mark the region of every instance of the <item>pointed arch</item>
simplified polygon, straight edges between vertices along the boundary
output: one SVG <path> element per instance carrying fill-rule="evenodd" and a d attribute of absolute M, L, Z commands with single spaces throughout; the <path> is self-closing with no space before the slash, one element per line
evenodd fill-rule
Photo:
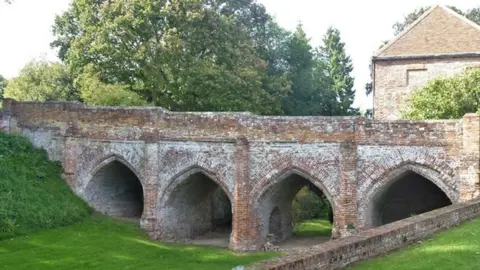
<path fill-rule="evenodd" d="M 175 174 L 172 178 L 167 181 L 167 185 L 163 188 L 158 197 L 158 201 L 160 204 L 168 199 L 168 194 L 184 181 L 188 179 L 188 177 L 192 175 L 197 173 L 201 173 L 205 175 L 219 186 L 226 194 L 230 201 L 232 201 L 233 195 L 230 191 L 225 181 L 222 181 L 218 174 L 199 165 L 195 164 L 196 165 L 191 165 L 181 170 Z"/>
<path fill-rule="evenodd" d="M 298 175 L 304 178 L 321 190 L 322 192 L 327 198 L 331 204 L 334 211 L 337 203 L 335 199 L 332 195 L 331 189 L 324 185 L 322 181 L 313 176 L 305 170 L 297 166 L 290 165 L 277 172 L 273 174 L 264 182 L 263 186 L 252 192 L 253 204 L 256 205 L 260 197 L 269 189 L 285 179 L 292 175 Z"/>
<path fill-rule="evenodd" d="M 195 238 L 209 232 L 215 231 L 222 226 L 222 234 L 226 231 L 231 233 L 232 215 L 232 196 L 225 182 L 220 180 L 217 174 L 198 165 L 193 165 L 183 169 L 174 175 L 168 182 L 159 195 L 156 208 L 157 224 L 159 233 L 158 238 L 168 241 L 174 241 Z M 227 199 L 222 199 L 218 197 L 220 191 L 224 194 Z"/>
<path fill-rule="evenodd" d="M 369 181 L 364 182 L 357 193 L 357 198 L 358 212 L 360 217 L 359 222 L 359 228 L 367 228 L 370 226 L 368 217 L 370 208 L 375 196 L 406 174 L 410 172 L 420 176 L 432 183 L 445 194 L 452 203 L 458 202 L 459 198 L 459 194 L 455 186 L 453 186 L 449 183 L 455 182 L 452 177 L 440 171 L 420 163 L 410 162 L 404 162 L 391 168 L 383 173 L 375 179 L 369 179 Z"/>
<path fill-rule="evenodd" d="M 125 159 L 115 154 L 111 154 L 100 161 L 88 173 L 81 189 L 81 196 L 96 210 L 104 214 L 114 216 L 134 218 L 139 218 L 143 215 L 144 205 L 144 186 L 138 173 Z"/>
<path fill-rule="evenodd" d="M 121 156 L 115 153 L 111 153 L 96 159 L 91 162 L 92 165 L 86 168 L 82 168 L 82 173 L 79 175 L 77 183 L 77 188 L 80 193 L 82 193 L 92 179 L 94 175 L 107 165 L 115 161 L 119 162 L 125 166 L 131 171 L 133 172 L 143 186 L 145 185 L 143 178 L 139 171 L 129 162 Z"/>
<path fill-rule="evenodd" d="M 278 216 L 273 220 L 281 223 L 275 227 L 282 229 L 274 234 L 275 241 L 283 241 L 290 237 L 293 231 L 292 218 L 292 204 L 295 197 L 300 190 L 306 186 L 311 185 L 328 199 L 331 209 L 335 216 L 337 209 L 337 203 L 336 198 L 329 193 L 329 189 L 319 180 L 306 171 L 296 166 L 287 166 L 282 170 L 274 173 L 265 181 L 263 186 L 254 193 L 253 202 L 253 210 L 258 219 L 258 233 L 260 237 L 260 241 L 264 241 L 268 239 L 272 221 L 271 216 L 273 212 Z"/>

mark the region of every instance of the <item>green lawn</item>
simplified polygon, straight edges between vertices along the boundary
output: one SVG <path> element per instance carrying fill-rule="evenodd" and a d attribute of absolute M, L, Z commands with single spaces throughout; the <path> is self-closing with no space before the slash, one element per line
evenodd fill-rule
<path fill-rule="evenodd" d="M 418 269 L 427 270 L 425 269 L 446 270 L 455 269 L 457 270 L 480 269 L 480 219 L 468 222 L 456 228 L 437 234 L 433 238 L 425 240 L 422 244 L 415 244 L 386 256 L 363 262 L 353 266 L 348 269 L 359 270 L 371 269 L 379 270 L 384 269 L 393 270 L 406 269 L 410 270 Z"/>
<path fill-rule="evenodd" d="M 280 255 L 275 253 L 236 254 L 222 249 L 174 244 L 164 244 L 157 241 L 151 241 L 135 224 L 127 222 L 114 220 L 110 218 L 97 216 L 80 223 L 66 227 L 42 231 L 29 235 L 0 241 L 0 269 L 111 269 L 228 269 L 239 265 L 243 265 Z"/>
<path fill-rule="evenodd" d="M 331 234 L 332 226 L 328 220 L 320 219 L 313 219 L 315 220 L 310 220 L 301 222 L 301 223 L 296 226 L 295 226 L 293 234 L 295 236 L 307 237 L 324 236 L 330 236 Z"/>

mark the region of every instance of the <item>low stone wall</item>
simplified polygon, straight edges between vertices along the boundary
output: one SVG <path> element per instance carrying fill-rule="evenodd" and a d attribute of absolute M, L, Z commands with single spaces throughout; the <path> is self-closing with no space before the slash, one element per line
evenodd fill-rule
<path fill-rule="evenodd" d="M 348 266 L 353 263 L 387 253 L 413 242 L 423 239 L 441 230 L 455 226 L 464 221 L 480 216 L 480 200 L 476 199 L 471 201 L 450 206 L 406 219 L 359 233 L 359 234 L 327 242 L 318 246 L 314 246 L 309 249 L 290 253 L 283 257 L 262 262 L 247 267 L 245 268 L 251 270 L 258 269 L 281 270 L 286 269 L 336 269 Z"/>

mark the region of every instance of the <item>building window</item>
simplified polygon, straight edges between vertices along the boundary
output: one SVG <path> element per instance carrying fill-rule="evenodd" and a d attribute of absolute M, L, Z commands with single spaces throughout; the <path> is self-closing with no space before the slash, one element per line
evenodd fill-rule
<path fill-rule="evenodd" d="M 406 86 L 412 87 L 416 87 L 420 86 L 424 84 L 428 81 L 428 76 L 427 69 L 408 69 L 407 71 L 406 82 Z"/>

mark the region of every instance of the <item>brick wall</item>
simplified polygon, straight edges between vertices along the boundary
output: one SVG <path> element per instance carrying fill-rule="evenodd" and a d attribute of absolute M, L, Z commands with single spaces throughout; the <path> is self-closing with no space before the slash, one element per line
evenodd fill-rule
<path fill-rule="evenodd" d="M 472 201 L 451 206 L 446 207 L 379 227 L 361 232 L 355 235 L 327 242 L 320 245 L 311 247 L 310 249 L 292 253 L 283 257 L 262 262 L 246 267 L 246 269 L 251 270 L 259 269 L 280 270 L 287 269 L 291 270 L 298 269 L 337 269 L 342 268 L 359 261 L 368 259 L 376 256 L 381 255 L 427 237 L 441 230 L 455 226 L 467 220 L 480 216 L 480 200 L 477 199 Z"/>
<path fill-rule="evenodd" d="M 163 239 L 170 229 L 176 227 L 175 220 L 182 221 L 182 213 L 167 205 L 171 195 L 180 182 L 188 182 L 188 175 L 194 172 L 201 172 L 225 191 L 231 202 L 233 217 L 230 247 L 237 250 L 258 249 L 265 241 L 265 230 L 268 226 L 268 217 L 279 198 L 274 192 L 288 188 L 285 179 L 296 176 L 316 186 L 330 201 L 334 214 L 334 237 L 345 236 L 368 228 L 372 218 L 370 213 L 372 198 L 397 177 L 408 171 L 421 175 L 435 184 L 454 203 L 478 197 L 479 142 L 480 134 L 478 115 L 466 115 L 462 120 L 436 121 L 368 121 L 361 117 L 297 117 L 259 116 L 246 113 L 193 113 L 171 112 L 158 108 L 124 108 L 90 107 L 75 103 L 52 102 L 44 103 L 5 100 L 1 116 L 5 127 L 11 132 L 23 134 L 37 146 L 46 149 L 51 159 L 62 161 L 65 178 L 74 191 L 88 201 L 92 182 L 97 172 L 115 160 L 124 164 L 134 173 L 143 187 L 144 203 L 141 225 L 153 238 Z M 288 213 L 280 214 L 288 223 Z M 279 210 L 288 211 L 288 204 Z M 168 215 L 171 223 L 164 222 Z"/>
<path fill-rule="evenodd" d="M 480 56 L 473 58 L 459 58 L 406 60 L 378 60 L 374 62 L 374 79 L 375 83 L 374 96 L 374 118 L 377 120 L 394 120 L 401 119 L 401 111 L 406 107 L 406 100 L 412 91 L 422 86 L 427 82 L 435 78 L 439 77 L 456 75 L 462 73 L 467 67 L 480 67 Z"/>

